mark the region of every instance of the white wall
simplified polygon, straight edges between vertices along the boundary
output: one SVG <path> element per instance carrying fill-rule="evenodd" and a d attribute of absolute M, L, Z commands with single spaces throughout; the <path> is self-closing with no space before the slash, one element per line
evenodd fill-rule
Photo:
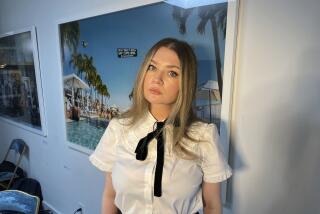
<path fill-rule="evenodd" d="M 320 137 L 320 96 L 320 75 L 318 71 L 320 64 L 320 30 L 318 26 L 320 4 L 319 0 L 281 0 L 242 0 L 240 5 L 239 22 L 239 38 L 238 42 L 232 132 L 232 140 L 235 150 L 232 210 L 225 213 L 249 214 L 318 213 L 317 203 L 320 193 L 319 177 L 320 149 L 319 141 Z M 7 124 L 0 121 L 0 132 L 1 140 L 0 159 L 12 138 L 22 137 L 29 144 L 30 152 L 28 171 L 30 176 L 36 178 L 41 182 L 45 200 L 62 213 L 68 214 L 73 212 L 80 202 L 86 206 L 86 213 L 94 214 L 100 211 L 100 196 L 103 186 L 103 175 L 90 165 L 85 155 L 67 148 L 64 127 L 61 71 L 60 67 L 57 22 L 102 14 L 120 7 L 124 4 L 129 6 L 140 5 L 151 1 L 132 1 L 128 0 L 114 1 L 109 0 L 71 1 L 62 0 L 50 1 L 36 1 L 0 0 L 0 34 L 32 25 L 37 26 L 40 59 L 47 118 L 48 137 L 44 138 Z"/>
<path fill-rule="evenodd" d="M 319 168 L 320 158 L 320 75 L 319 71 L 320 65 L 320 30 L 319 26 L 320 14 L 320 0 L 308 0 L 304 1 L 296 0 L 243 0 L 240 7 L 239 34 L 236 73 L 235 100 L 233 124 L 233 141 L 235 145 L 236 156 L 235 163 L 236 172 L 234 178 L 234 213 L 248 214 L 306 214 L 319 213 L 320 186 L 319 182 L 320 172 Z"/>

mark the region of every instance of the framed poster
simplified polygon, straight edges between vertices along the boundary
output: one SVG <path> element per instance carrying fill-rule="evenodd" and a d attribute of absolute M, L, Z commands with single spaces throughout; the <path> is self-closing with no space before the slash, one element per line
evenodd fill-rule
<path fill-rule="evenodd" d="M 38 57 L 38 52 L 35 26 L 21 30 L 7 33 L 0 36 L 0 118 L 3 120 L 35 133 L 45 136 L 46 134 L 46 129 L 44 117 L 43 99 L 41 79 Z"/>
<path fill-rule="evenodd" d="M 197 116 L 203 120 L 216 124 L 220 133 L 221 143 L 228 158 L 229 140 L 234 67 L 238 1 L 191 1 L 187 4 L 183 1 L 167 1 L 155 1 L 151 4 L 132 7 L 129 3 L 124 4 L 122 8 L 118 8 L 105 14 L 95 14 L 91 17 L 83 17 L 66 21 L 59 23 L 59 31 L 62 63 L 64 103 L 67 139 L 71 147 L 90 154 L 94 150 L 110 120 L 115 116 L 128 109 L 131 103 L 131 93 L 136 74 L 148 49 L 159 40 L 167 37 L 171 37 L 188 42 L 193 48 L 197 57 L 198 69 L 198 84 L 196 96 L 195 109 Z M 223 188 L 225 193 L 226 188 L 224 184 Z"/>

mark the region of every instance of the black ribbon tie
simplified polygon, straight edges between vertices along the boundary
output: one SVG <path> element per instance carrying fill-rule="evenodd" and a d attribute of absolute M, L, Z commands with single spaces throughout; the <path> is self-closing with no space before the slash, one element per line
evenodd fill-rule
<path fill-rule="evenodd" d="M 135 151 L 137 160 L 144 161 L 146 158 L 148 154 L 148 145 L 154 137 L 157 139 L 157 157 L 155 174 L 154 183 L 154 196 L 159 197 L 161 197 L 162 191 L 162 176 L 164 161 L 164 146 L 163 131 L 163 127 L 165 123 L 166 122 L 156 122 L 157 125 L 156 130 L 152 131 L 153 132 L 148 133 L 146 137 L 140 139 Z"/>

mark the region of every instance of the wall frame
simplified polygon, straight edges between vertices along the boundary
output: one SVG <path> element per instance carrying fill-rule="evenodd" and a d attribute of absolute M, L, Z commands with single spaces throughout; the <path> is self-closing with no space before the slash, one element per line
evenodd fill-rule
<path fill-rule="evenodd" d="M 226 15 L 220 19 L 220 30 L 216 32 L 219 38 L 214 38 L 212 23 L 208 19 L 200 28 L 201 20 L 205 15 L 205 10 L 215 9 L 210 3 L 199 6 L 192 5 L 191 9 L 176 6 L 174 1 L 160 1 L 154 0 L 147 3 L 125 3 L 110 9 L 110 10 L 92 14 L 84 14 L 58 22 L 59 42 L 61 53 L 61 62 L 63 90 L 67 140 L 69 147 L 84 153 L 90 154 L 96 145 L 108 123 L 109 119 L 105 120 L 96 113 L 98 109 L 108 108 L 116 113 L 125 110 L 131 102 L 123 101 L 130 99 L 131 83 L 146 51 L 155 42 L 164 37 L 173 37 L 188 41 L 194 48 L 200 64 L 199 68 L 201 75 L 198 82 L 198 97 L 199 101 L 196 105 L 198 116 L 207 121 L 215 123 L 219 129 L 221 143 L 227 158 L 229 158 L 230 128 L 236 46 L 238 10 L 239 0 L 217 1 L 220 8 Z M 101 128 L 99 135 L 96 135 L 94 144 L 89 144 L 76 138 L 77 134 L 83 138 L 87 126 L 77 130 L 80 126 L 78 121 L 73 120 L 67 110 L 77 103 L 79 114 L 79 121 L 85 121 L 86 125 L 95 124 L 96 128 Z M 95 68 L 100 77 L 102 85 L 106 86 L 108 93 L 98 92 L 88 80 L 88 72 L 81 68 L 81 61 L 85 61 Z M 116 52 L 120 49 L 137 49 L 137 55 L 132 57 L 119 58 Z M 216 56 L 214 41 L 220 44 L 220 69 L 217 69 Z M 97 101 L 99 107 L 95 110 L 89 107 L 93 105 L 90 100 L 96 91 L 101 101 Z M 227 204 L 226 198 L 227 190 L 226 182 L 222 184 L 223 202 Z M 73 38 L 62 34 L 72 28 L 74 29 L 69 33 Z M 118 75 L 122 77 L 127 76 L 122 83 L 117 77 Z M 130 85 L 124 90 L 119 90 L 119 86 Z M 223 84 L 218 80 L 220 71 Z M 183 16 L 187 16 L 186 22 L 183 21 Z M 72 81 L 76 86 L 69 86 Z M 149 29 L 146 33 L 142 28 Z M 94 92 L 88 95 L 90 89 Z M 117 101 L 113 97 L 120 97 Z M 90 112 L 87 115 L 81 112 Z M 71 123 L 78 124 L 72 127 Z M 155 25 L 157 29 L 151 27 Z M 218 17 L 214 18 L 218 21 Z"/>
<path fill-rule="evenodd" d="M 0 119 L 14 125 L 29 131 L 44 136 L 48 135 L 47 134 L 45 119 L 42 85 L 40 69 L 39 65 L 37 39 L 36 32 L 36 28 L 34 26 L 6 33 L 0 36 Z"/>

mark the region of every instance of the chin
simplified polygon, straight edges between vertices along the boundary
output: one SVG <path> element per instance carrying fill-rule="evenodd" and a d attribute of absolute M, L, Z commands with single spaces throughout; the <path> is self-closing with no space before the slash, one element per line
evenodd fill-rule
<path fill-rule="evenodd" d="M 145 99 L 147 100 L 149 104 L 154 104 L 154 105 L 158 104 L 162 104 L 164 103 L 158 100 L 152 99 Z"/>
<path fill-rule="evenodd" d="M 171 106 L 172 106 L 174 102 L 171 102 L 167 100 L 165 100 L 160 97 L 156 95 L 147 95 L 146 97 L 145 95 L 146 102 L 147 100 L 149 104 L 156 105 Z"/>

